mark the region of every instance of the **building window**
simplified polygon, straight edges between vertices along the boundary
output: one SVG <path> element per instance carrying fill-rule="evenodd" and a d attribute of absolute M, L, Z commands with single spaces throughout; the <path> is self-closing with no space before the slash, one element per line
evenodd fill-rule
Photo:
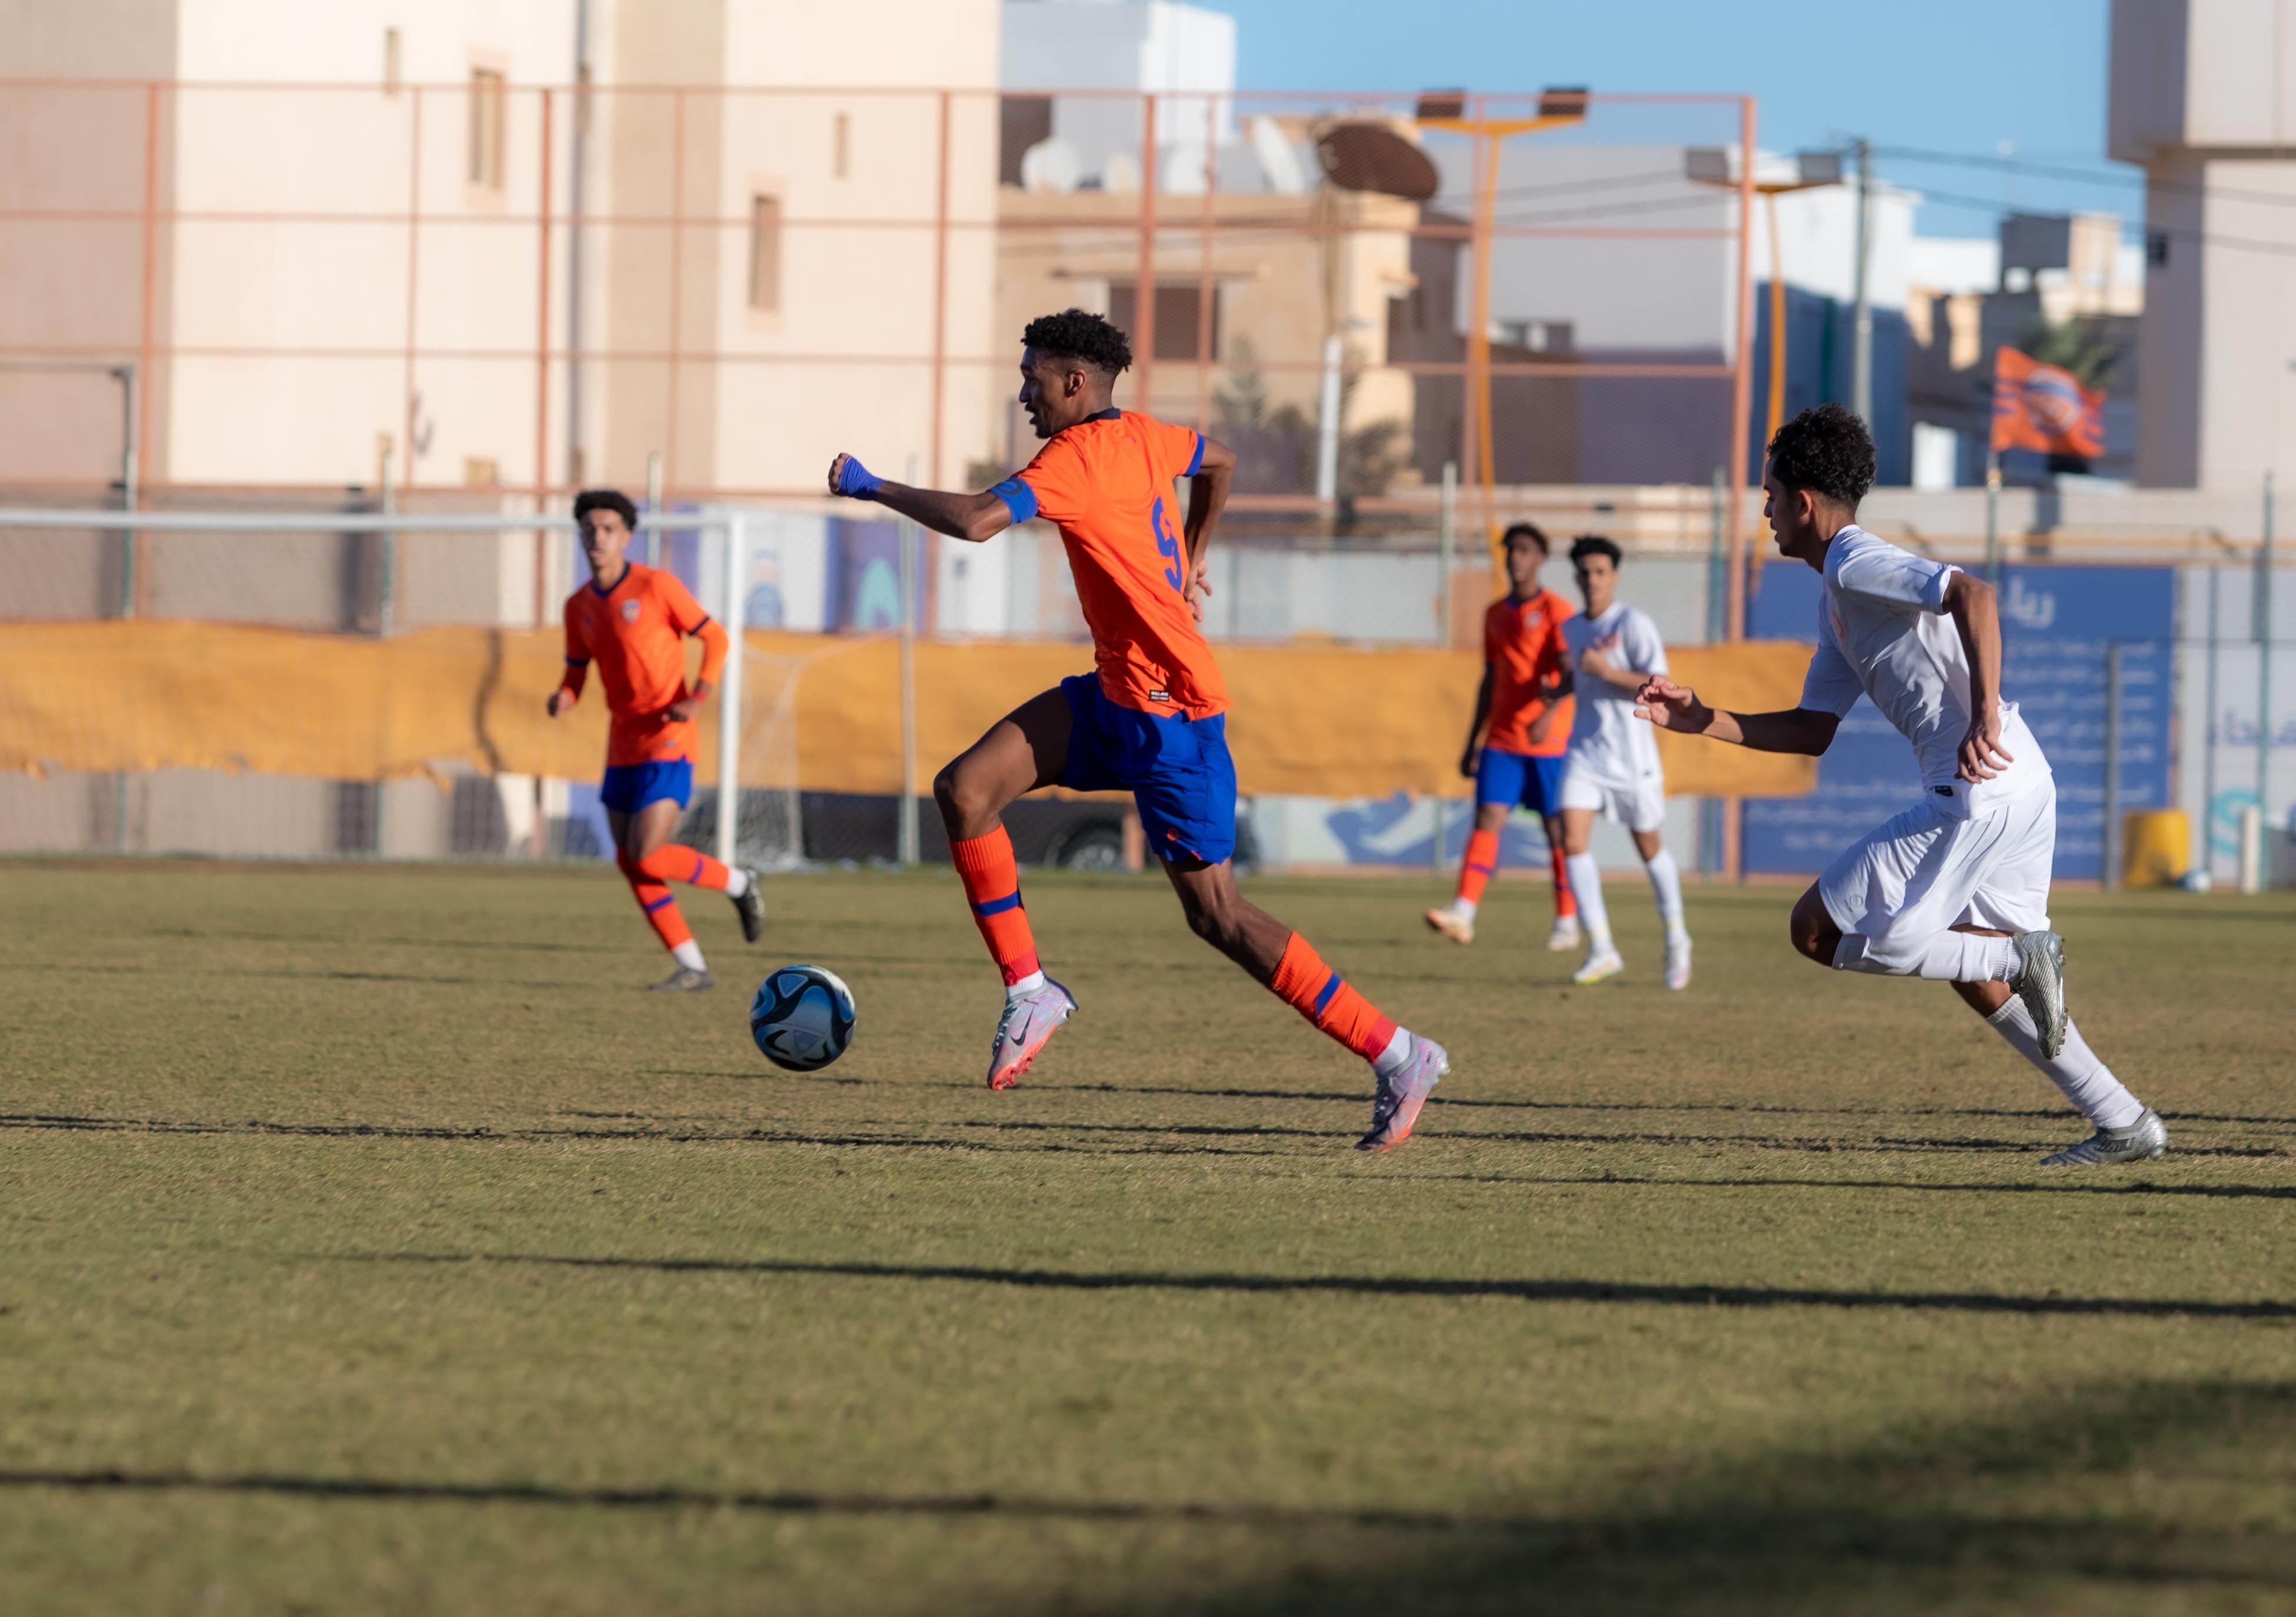
<path fill-rule="evenodd" d="M 1155 289 L 1153 347 L 1152 357 L 1157 361 L 1193 361 L 1199 354 L 1202 303 L 1198 282 L 1160 283 Z M 1109 286 L 1108 319 L 1131 337 L 1136 333 L 1137 301 L 1136 283 L 1112 281 Z M 1210 303 L 1211 327 L 1207 352 L 1216 361 L 1221 355 L 1220 289 L 1215 284 Z"/>
<path fill-rule="evenodd" d="M 504 185 L 507 102 L 506 80 L 502 71 L 473 68 L 471 76 L 467 178 L 472 185 L 490 190 L 501 190 Z"/>
<path fill-rule="evenodd" d="M 849 170 L 849 121 L 848 114 L 840 111 L 836 114 L 833 121 L 832 166 L 833 177 L 841 179 L 848 177 Z"/>
<path fill-rule="evenodd" d="M 782 204 L 777 197 L 760 194 L 752 196 L 750 218 L 749 307 L 762 311 L 779 311 L 781 300 Z"/>
<path fill-rule="evenodd" d="M 1017 187 L 1021 185 L 1021 160 L 1029 148 L 1050 137 L 1053 132 L 1053 103 L 1050 97 L 1006 96 L 1000 98 L 1000 184 Z"/>

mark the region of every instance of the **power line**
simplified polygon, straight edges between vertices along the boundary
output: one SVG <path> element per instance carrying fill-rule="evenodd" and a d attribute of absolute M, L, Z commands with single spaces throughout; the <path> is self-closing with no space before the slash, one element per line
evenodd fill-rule
<path fill-rule="evenodd" d="M 2212 233 L 2174 226 L 2147 225 L 2147 235 L 2189 241 L 2204 245 L 2281 256 L 2296 256 L 2296 243 L 2267 242 L 2216 234 Z M 1950 193 L 1924 191 L 1923 197 L 1948 204 L 1997 213 L 2006 211 L 1998 199 L 1976 198 Z"/>
<path fill-rule="evenodd" d="M 2160 177 L 2145 172 L 2120 173 L 2026 162 L 2022 160 L 1982 154 L 1941 152 L 1925 149 L 1875 146 L 1876 155 L 1920 163 L 1987 168 L 2042 177 L 2060 178 L 2093 185 L 2144 189 L 2284 206 L 2296 206 L 2296 195 Z M 2010 211 L 2006 205 L 1996 202 L 1996 206 Z"/>

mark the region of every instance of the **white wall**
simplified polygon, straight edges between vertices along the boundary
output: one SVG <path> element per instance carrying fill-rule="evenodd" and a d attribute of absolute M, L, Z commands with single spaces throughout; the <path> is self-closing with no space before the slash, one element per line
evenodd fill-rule
<path fill-rule="evenodd" d="M 1224 13 L 1170 0 L 1003 0 L 999 81 L 1007 90 L 1043 92 L 1065 88 L 1168 92 L 1157 100 L 1158 144 L 1201 148 L 1209 120 L 1216 145 L 1234 140 L 1232 95 L 1235 82 L 1236 24 Z M 1055 98 L 1053 134 L 1077 149 L 1086 175 L 1098 175 L 1109 156 L 1120 151 L 1138 157 L 1144 117 L 1140 102 L 1131 97 L 1067 96 Z"/>

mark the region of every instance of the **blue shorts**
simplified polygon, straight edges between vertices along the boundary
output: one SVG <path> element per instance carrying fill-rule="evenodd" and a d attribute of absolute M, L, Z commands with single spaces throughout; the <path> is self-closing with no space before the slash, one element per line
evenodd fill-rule
<path fill-rule="evenodd" d="M 1523 756 L 1485 746 L 1480 751 L 1476 776 L 1476 801 L 1479 808 L 1496 802 L 1525 808 L 1544 817 L 1559 813 L 1559 796 L 1564 756 Z"/>
<path fill-rule="evenodd" d="M 602 807 L 612 811 L 634 813 L 658 800 L 672 800 L 683 809 L 688 803 L 692 795 L 693 767 L 689 759 L 678 759 L 627 766 L 607 767 L 599 790 Z"/>
<path fill-rule="evenodd" d="M 1235 845 L 1236 776 L 1226 739 L 1224 714 L 1197 719 L 1139 711 L 1108 700 L 1095 674 L 1064 678 L 1061 687 L 1070 710 L 1072 727 L 1062 784 L 1078 791 L 1129 790 L 1134 793 L 1148 846 L 1168 863 L 1192 859 L 1217 865 L 1231 858 Z"/>

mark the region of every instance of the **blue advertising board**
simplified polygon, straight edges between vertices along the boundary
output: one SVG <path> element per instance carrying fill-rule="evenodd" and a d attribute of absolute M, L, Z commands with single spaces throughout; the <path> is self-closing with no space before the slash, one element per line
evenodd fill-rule
<path fill-rule="evenodd" d="M 2058 835 L 2054 874 L 2061 879 L 2097 879 L 2103 860 L 2107 646 L 2122 646 L 2120 800 L 2123 809 L 2167 804 L 2170 800 L 2169 736 L 2176 577 L 2172 568 L 2042 565 L 2005 567 L 2001 580 L 2005 697 L 2017 705 L 2047 756 L 2058 789 Z M 1751 800 L 1746 806 L 1744 865 L 1750 872 L 1814 874 L 1853 841 L 1911 802 L 1920 788 L 1910 748 L 1867 700 L 1859 700 L 1819 765 L 1817 790 L 1804 799 Z M 1754 637 L 1815 640 L 1819 575 L 1801 564 L 1773 562 L 1763 569 L 1749 598 L 1748 633 Z"/>

